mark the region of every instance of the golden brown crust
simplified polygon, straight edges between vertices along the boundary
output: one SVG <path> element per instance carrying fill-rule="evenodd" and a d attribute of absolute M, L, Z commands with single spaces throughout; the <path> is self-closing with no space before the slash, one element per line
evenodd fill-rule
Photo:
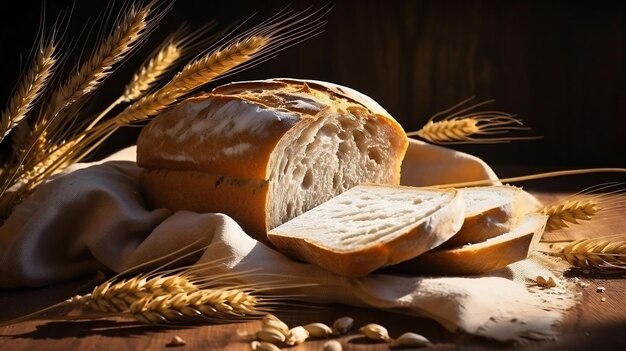
<path fill-rule="evenodd" d="M 369 98 L 348 89 L 321 82 L 278 79 L 274 80 L 232 83 L 216 88 L 212 92 L 197 95 L 182 102 L 158 116 L 142 130 L 137 142 L 137 162 L 141 167 L 152 169 L 193 170 L 242 178 L 268 179 L 268 162 L 272 151 L 278 143 L 293 126 L 306 120 L 314 120 L 334 110 L 363 109 L 366 113 L 393 128 L 399 139 L 396 143 L 402 151 L 399 164 L 408 146 L 402 127 L 378 105 L 372 101 L 366 106 Z M 215 112 L 222 114 L 216 119 L 207 118 Z"/>
<path fill-rule="evenodd" d="M 146 199 L 150 205 L 156 208 L 161 207 L 167 208 L 173 211 L 186 210 L 204 213 L 226 213 L 236 221 L 246 233 L 267 244 L 266 236 L 265 209 L 268 193 L 268 182 L 264 181 L 240 179 L 226 176 L 190 171 L 158 170 L 147 170 L 143 173 L 142 184 Z"/>
<path fill-rule="evenodd" d="M 271 174 L 282 158 L 277 151 L 295 145 L 301 132 L 309 126 L 343 114 L 351 113 L 366 121 L 370 121 L 389 135 L 389 149 L 394 152 L 386 160 L 391 159 L 390 178 L 383 182 L 399 183 L 401 162 L 408 146 L 408 141 L 401 126 L 374 101 L 355 91 L 328 83 L 287 79 L 231 83 L 184 101 L 158 116 L 143 129 L 137 141 L 137 163 L 146 170 L 144 189 L 150 205 L 175 210 L 185 209 L 204 212 L 221 212 L 234 218 L 248 232 L 257 239 L 267 242 L 268 217 L 277 218 L 270 211 L 273 178 Z M 221 176 L 248 184 L 240 188 L 232 187 L 215 192 L 212 185 Z M 263 197 L 246 188 L 249 184 L 264 184 Z M 251 203 L 245 210 L 240 208 L 242 201 Z"/>
<path fill-rule="evenodd" d="M 409 260 L 424 252 L 436 247 L 456 233 L 463 223 L 463 202 L 461 196 L 455 194 L 451 201 L 415 226 L 408 224 L 406 232 L 389 241 L 380 244 L 358 247 L 350 251 L 338 251 L 298 237 L 291 236 L 287 233 L 268 232 L 268 236 L 270 240 L 279 251 L 295 259 L 301 260 L 318 265 L 341 276 L 352 277 L 358 277 L 367 275 L 377 269 Z"/>
<path fill-rule="evenodd" d="M 535 225 L 530 225 L 523 231 L 505 240 L 486 242 L 449 249 L 437 248 L 418 256 L 411 260 L 390 268 L 393 272 L 398 272 L 414 274 L 459 275 L 475 275 L 497 270 L 505 267 L 513 263 L 527 258 L 535 243 L 543 231 L 547 217 L 533 214 L 527 220 L 533 221 Z"/>
<path fill-rule="evenodd" d="M 486 187 L 484 191 L 494 188 L 508 188 L 512 195 L 511 202 L 504 203 L 499 206 L 490 209 L 479 213 L 475 213 L 466 217 L 463 225 L 459 232 L 441 246 L 447 248 L 459 247 L 468 244 L 473 244 L 482 242 L 489 239 L 508 232 L 519 224 L 527 211 L 526 209 L 523 191 L 519 188 L 508 186 L 496 186 L 494 187 Z"/>
<path fill-rule="evenodd" d="M 449 275 L 475 275 L 503 268 L 510 264 L 527 258 L 529 253 L 529 248 L 533 238 L 533 233 L 531 232 L 507 242 L 502 242 L 489 247 L 474 249 L 470 247 L 466 249 L 434 250 L 421 255 L 412 260 L 399 271 L 416 274 L 422 273 L 426 274 Z"/>
<path fill-rule="evenodd" d="M 201 171 L 242 178 L 266 179 L 266 168 L 271 152 L 283 136 L 296 122 L 287 119 L 266 121 L 262 134 L 244 130 L 234 133 L 228 133 L 229 126 L 224 126 L 220 134 L 202 136 L 211 130 L 194 129 L 204 123 L 211 110 L 215 111 L 229 103 L 239 104 L 241 100 L 237 97 L 208 94 L 194 97 L 165 112 L 144 128 L 137 142 L 137 161 L 140 166 L 149 169 L 164 169 Z M 204 108 L 197 109 L 204 104 Z M 180 137 L 187 134 L 186 138 Z"/>

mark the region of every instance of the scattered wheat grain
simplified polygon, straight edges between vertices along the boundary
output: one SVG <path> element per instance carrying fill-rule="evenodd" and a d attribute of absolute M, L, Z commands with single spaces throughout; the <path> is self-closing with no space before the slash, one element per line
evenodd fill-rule
<path fill-rule="evenodd" d="M 370 323 L 360 328 L 359 331 L 368 338 L 375 341 L 382 341 L 386 342 L 390 340 L 390 338 L 387 329 L 378 324 Z"/>

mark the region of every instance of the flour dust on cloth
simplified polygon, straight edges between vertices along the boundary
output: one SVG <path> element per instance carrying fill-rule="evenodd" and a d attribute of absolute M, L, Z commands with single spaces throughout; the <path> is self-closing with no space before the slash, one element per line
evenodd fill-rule
<path fill-rule="evenodd" d="M 122 272 L 142 263 L 156 259 L 195 243 L 195 248 L 208 247 L 198 262 L 224 262 L 207 273 L 246 272 L 255 269 L 254 274 L 242 274 L 240 279 L 245 283 L 263 283 L 265 279 L 275 280 L 276 275 L 290 275 L 290 285 L 306 285 L 306 294 L 312 302 L 336 303 L 377 308 L 428 317 L 435 320 L 451 331 L 460 331 L 505 341 L 528 337 L 550 337 L 553 332 L 552 326 L 562 318 L 564 311 L 574 303 L 562 282 L 543 266 L 531 260 L 519 262 L 493 274 L 477 277 L 417 277 L 397 276 L 379 273 L 360 278 L 348 278 L 337 276 L 314 265 L 296 262 L 246 235 L 235 221 L 223 214 L 201 214 L 184 211 L 173 213 L 166 209 L 148 209 L 140 193 L 140 168 L 134 163 L 135 149 L 129 148 L 96 165 L 77 165 L 70 171 L 40 186 L 33 195 L 17 207 L 0 229 L 0 287 L 42 286 L 67 280 L 104 269 Z M 483 161 L 470 155 L 412 140 L 402 168 L 402 184 L 418 186 L 485 179 L 497 180 L 495 174 Z M 525 280 L 539 275 L 556 278 L 560 286 L 545 293 L 529 291 Z M 303 294 L 304 288 L 280 289 L 281 294 Z"/>

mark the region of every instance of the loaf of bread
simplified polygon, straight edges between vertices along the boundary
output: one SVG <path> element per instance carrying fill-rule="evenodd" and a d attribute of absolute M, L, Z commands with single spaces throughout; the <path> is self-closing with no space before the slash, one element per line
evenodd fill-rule
<path fill-rule="evenodd" d="M 355 187 L 268 232 L 268 237 L 278 250 L 293 258 L 315 264 L 340 275 L 351 277 L 363 276 L 377 269 L 411 259 L 441 244 L 460 229 L 464 218 L 463 202 L 458 190 L 452 189 L 442 190 L 410 187 L 362 185 Z"/>
<path fill-rule="evenodd" d="M 506 185 L 502 186 L 471 187 L 458 189 L 462 194 L 465 204 L 465 218 L 464 223 L 460 231 L 441 246 L 446 247 L 457 247 L 469 244 L 481 242 L 509 231 L 520 223 L 527 211 L 526 207 L 524 194 L 521 188 Z"/>
<path fill-rule="evenodd" d="M 180 210 L 224 213 L 235 219 L 247 233 L 264 242 L 267 231 L 361 183 L 399 184 L 401 163 L 409 143 L 402 127 L 379 105 L 370 98 L 351 89 L 324 82 L 287 79 L 231 83 L 217 88 L 210 92 L 190 98 L 158 116 L 143 129 L 137 141 L 137 162 L 145 169 L 142 182 L 146 198 L 151 206 Z"/>
<path fill-rule="evenodd" d="M 547 221 L 547 216 L 532 213 L 525 216 L 521 222 L 508 233 L 502 234 L 476 244 L 470 244 L 455 248 L 448 249 L 442 248 L 436 248 L 417 257 L 390 268 L 390 271 L 414 274 L 461 275 L 474 275 L 497 270 L 505 267 L 510 264 L 527 258 L 530 252 L 535 249 L 541 237 Z"/>

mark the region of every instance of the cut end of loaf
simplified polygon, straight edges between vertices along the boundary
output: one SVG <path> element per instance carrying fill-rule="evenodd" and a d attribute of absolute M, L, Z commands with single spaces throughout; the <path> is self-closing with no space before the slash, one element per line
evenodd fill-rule
<path fill-rule="evenodd" d="M 269 205 L 268 228 L 273 228 L 303 213 L 317 205 L 359 184 L 366 183 L 395 185 L 399 184 L 399 170 L 403 153 L 406 147 L 393 126 L 384 122 L 384 117 L 369 114 L 365 109 L 352 108 L 348 110 L 333 111 L 319 119 L 302 124 L 290 131 L 290 137 L 277 146 L 276 157 L 270 161 L 271 173 L 271 196 L 274 200 Z"/>
<path fill-rule="evenodd" d="M 503 185 L 503 186 L 472 187 L 459 189 L 462 194 L 465 205 L 465 218 L 464 223 L 460 231 L 444 244 L 445 247 L 456 247 L 468 244 L 481 242 L 509 231 L 518 225 L 527 212 L 526 204 L 523 192 L 521 188 Z"/>
<path fill-rule="evenodd" d="M 353 188 L 272 230 L 267 234 L 270 241 L 282 252 L 292 257 L 312 263 L 343 276 L 362 276 L 382 267 L 410 259 L 444 242 L 460 228 L 463 218 L 463 202 L 457 190 L 431 190 L 405 187 L 395 187 L 362 185 Z"/>

